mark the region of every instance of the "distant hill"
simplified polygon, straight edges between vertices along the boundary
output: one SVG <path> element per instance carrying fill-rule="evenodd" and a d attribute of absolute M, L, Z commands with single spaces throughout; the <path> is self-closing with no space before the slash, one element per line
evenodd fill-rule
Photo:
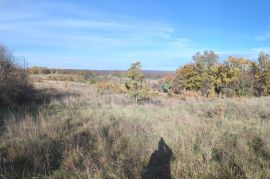
<path fill-rule="evenodd" d="M 123 75 L 127 73 L 127 70 L 88 70 L 82 69 L 84 70 L 72 69 L 55 69 L 60 73 L 66 74 L 75 73 L 92 73 L 96 75 L 112 75 L 119 76 Z M 143 70 L 143 72 L 146 78 L 159 78 L 163 77 L 167 75 L 172 75 L 176 72 L 174 71 L 168 71 L 150 70 Z"/>

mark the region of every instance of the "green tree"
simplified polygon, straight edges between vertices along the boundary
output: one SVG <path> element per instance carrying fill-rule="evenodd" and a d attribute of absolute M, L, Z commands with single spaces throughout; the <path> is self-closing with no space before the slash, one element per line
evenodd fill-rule
<path fill-rule="evenodd" d="M 128 70 L 128 76 L 129 80 L 125 83 L 126 88 L 128 91 L 128 92 L 133 99 L 137 106 L 138 103 L 138 100 L 141 100 L 148 97 L 149 88 L 145 80 L 144 79 L 143 74 L 141 68 L 142 67 L 140 62 L 136 62 L 132 64 Z"/>

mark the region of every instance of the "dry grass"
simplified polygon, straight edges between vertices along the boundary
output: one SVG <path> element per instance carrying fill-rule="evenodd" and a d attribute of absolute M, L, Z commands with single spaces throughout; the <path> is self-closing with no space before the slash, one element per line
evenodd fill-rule
<path fill-rule="evenodd" d="M 0 144 L 0 178 L 44 177 L 53 178 L 140 178 L 143 171 L 162 137 L 174 153 L 170 163 L 171 174 L 173 178 L 266 178 L 270 176 L 270 97 L 256 98 L 246 98 L 220 99 L 209 101 L 204 99 L 194 100 L 185 100 L 160 97 L 158 104 L 134 105 L 129 97 L 108 91 L 98 94 L 94 85 L 71 82 L 47 81 L 34 84 L 38 89 L 54 88 L 63 93 L 77 94 L 79 95 L 66 95 L 61 98 L 53 98 L 50 102 L 43 105 L 35 113 L 27 112 L 5 112 L 5 130 L 1 133 Z"/>

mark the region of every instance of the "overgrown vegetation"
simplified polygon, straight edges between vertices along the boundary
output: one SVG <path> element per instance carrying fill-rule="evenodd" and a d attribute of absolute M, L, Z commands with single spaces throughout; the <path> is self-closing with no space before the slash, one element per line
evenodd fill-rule
<path fill-rule="evenodd" d="M 18 64 L 18 60 L 13 55 L 5 46 L 1 45 L 0 46 L 0 106 L 13 106 L 19 104 L 23 104 L 27 102 L 31 96 L 32 90 L 31 86 L 28 81 L 28 77 L 26 71 Z"/>
<path fill-rule="evenodd" d="M 248 59 L 242 58 L 230 57 L 222 63 L 218 63 L 218 56 L 212 51 L 206 51 L 202 54 L 198 52 L 193 58 L 194 63 L 192 64 L 185 65 L 176 71 L 175 79 L 173 81 L 173 89 L 175 93 L 181 93 L 182 90 L 192 90 L 201 92 L 202 96 L 212 97 L 216 96 L 225 95 L 229 97 L 234 96 L 265 96 L 270 95 L 270 60 L 269 55 L 262 52 L 259 56 L 258 63 L 252 61 Z"/>
<path fill-rule="evenodd" d="M 162 92 L 168 94 L 169 96 L 183 94 L 187 92 L 195 92 L 204 97 L 212 98 L 216 97 L 251 96 L 266 96 L 270 95 L 270 59 L 269 55 L 262 52 L 259 55 L 257 62 L 245 58 L 229 57 L 221 63 L 218 62 L 218 55 L 213 51 L 206 51 L 202 54 L 198 52 L 192 57 L 194 63 L 184 65 L 178 69 L 174 75 L 171 74 L 163 76 L 157 80 L 154 78 L 146 78 L 142 71 L 140 62 L 133 63 L 126 73 L 111 73 L 111 75 L 99 75 L 88 72 L 76 72 L 61 71 L 66 74 L 59 75 L 61 70 L 41 68 L 42 67 L 32 67 L 29 71 L 33 74 L 52 74 L 47 78 L 51 80 L 87 82 L 88 83 L 98 83 L 97 85 L 99 89 L 108 89 L 110 88 L 121 93 L 128 93 L 133 98 L 135 103 L 138 100 L 150 97 L 152 93 Z"/>
<path fill-rule="evenodd" d="M 159 97 L 160 103 L 154 104 L 134 105 L 132 100 L 123 95 L 112 93 L 98 93 L 93 85 L 73 82 L 66 89 L 63 82 L 50 83 L 45 81 L 41 83 L 34 83 L 37 88 L 55 88 L 59 91 L 81 94 L 77 96 L 72 95 L 53 99 L 47 104 L 41 107 L 36 115 L 28 112 L 17 115 L 6 115 L 9 119 L 5 129 L 0 138 L 0 156 L 1 160 L 0 175 L 5 178 L 27 178 L 36 177 L 59 178 L 139 178 L 150 170 L 148 175 L 152 176 L 154 171 L 159 171 L 160 159 L 154 159 L 155 156 L 163 156 L 167 162 L 166 170 L 170 170 L 172 178 L 267 178 L 270 174 L 270 147 L 269 138 L 270 130 L 269 126 L 270 114 L 269 108 L 270 102 L 269 97 L 253 98 L 237 98 L 217 99 L 213 101 L 205 100 L 194 100 L 190 99 L 180 100 L 175 98 Z M 162 136 L 164 140 L 166 149 L 162 149 L 159 143 Z"/>
<path fill-rule="evenodd" d="M 265 96 L 270 95 L 270 60 L 268 55 L 261 53 L 257 62 L 242 58 L 230 57 L 222 63 L 218 63 L 218 56 L 212 51 L 206 51 L 202 54 L 198 53 L 193 56 L 194 63 L 185 65 L 177 70 L 175 74 L 166 75 L 161 78 L 147 78 L 143 73 L 141 64 L 137 62 L 131 65 L 126 73 L 110 75 L 98 75 L 91 72 L 80 71 L 80 72 L 58 70 L 36 67 L 29 69 L 31 80 L 36 91 L 34 100 L 39 100 L 30 104 L 26 103 L 32 93 L 27 74 L 25 70 L 15 63 L 16 59 L 6 48 L 0 47 L 0 118 L 3 122 L 0 131 L 0 178 L 144 178 L 208 178 L 266 178 L 270 176 L 270 143 L 269 139 L 270 131 L 270 98 Z M 14 110 L 8 106 L 14 106 L 20 104 L 24 104 Z M 217 96 L 233 97 L 223 99 Z M 249 98 L 239 96 L 251 96 Z"/>

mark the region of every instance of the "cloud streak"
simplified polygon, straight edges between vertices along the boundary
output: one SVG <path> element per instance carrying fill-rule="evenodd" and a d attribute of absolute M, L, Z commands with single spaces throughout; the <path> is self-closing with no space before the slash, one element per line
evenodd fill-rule
<path fill-rule="evenodd" d="M 270 38 L 270 33 L 265 33 L 265 34 L 254 37 L 256 38 L 254 39 L 262 41 L 269 40 Z"/>
<path fill-rule="evenodd" d="M 67 3 L 66 1 L 49 3 L 50 2 L 26 1 L 23 0 L 18 2 L 4 0 L 0 2 L 0 39 L 9 46 L 16 51 L 17 55 L 24 56 L 29 61 L 30 65 L 40 65 L 54 67 L 72 68 L 72 66 L 78 68 L 105 69 L 126 69 L 133 60 L 141 60 L 146 69 L 164 69 L 162 70 L 174 69 L 180 65 L 191 61 L 191 56 L 198 51 L 202 51 L 209 48 L 202 44 L 196 43 L 194 39 L 186 34 L 180 33 L 178 28 L 171 24 L 163 21 L 158 21 L 151 19 L 134 17 L 127 14 L 122 14 L 117 12 L 103 11 L 94 7 L 85 7 L 80 4 Z M 249 49 L 239 52 L 232 50 L 218 49 L 222 57 L 227 55 L 232 51 L 231 55 L 236 54 L 250 55 L 256 52 Z M 270 34 L 265 34 L 256 38 L 258 40 L 266 40 L 270 38 Z M 27 2 L 27 6 L 23 5 Z"/>
<path fill-rule="evenodd" d="M 185 37 L 179 37 L 174 34 L 175 30 L 173 27 L 162 23 L 138 19 L 129 17 L 123 18 L 118 18 L 117 15 L 103 14 L 102 16 L 92 12 L 88 13 L 82 9 L 73 8 L 70 4 L 64 5 L 55 4 L 43 5 L 34 10 L 31 8 L 21 9 L 22 12 L 10 11 L 0 11 L 0 34 L 5 34 L 0 38 L 15 46 L 19 55 L 25 55 L 30 61 L 30 65 L 41 64 L 45 64 L 38 61 L 48 58 L 61 61 L 65 64 L 64 59 L 69 59 L 69 64 L 74 58 L 74 62 L 85 63 L 84 59 L 90 62 L 87 67 L 97 68 L 101 65 L 92 65 L 100 59 L 99 63 L 105 63 L 112 61 L 126 66 L 134 60 L 146 60 L 149 69 L 152 65 L 158 68 L 155 61 L 166 64 L 168 59 L 176 59 L 179 55 L 186 58 L 191 52 L 191 40 Z M 69 12 L 63 17 L 56 17 L 51 15 L 62 9 Z M 50 7 L 51 11 L 44 11 L 44 7 Z M 74 53 L 67 56 L 66 51 Z M 45 50 L 50 48 L 51 51 Z"/>

